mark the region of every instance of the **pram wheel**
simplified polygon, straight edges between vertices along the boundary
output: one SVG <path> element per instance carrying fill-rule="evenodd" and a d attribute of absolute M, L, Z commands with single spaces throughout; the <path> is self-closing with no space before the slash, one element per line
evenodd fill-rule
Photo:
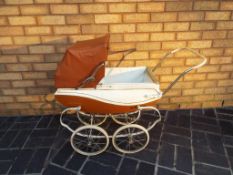
<path fill-rule="evenodd" d="M 107 118 L 107 115 L 102 115 L 86 114 L 82 112 L 78 111 L 77 112 L 77 117 L 82 124 L 87 125 L 94 125 L 98 126 L 105 122 Z"/>
<path fill-rule="evenodd" d="M 135 124 L 133 124 L 129 125 L 123 126 L 116 130 L 112 138 L 112 142 L 116 150 L 117 150 L 124 153 L 134 153 L 138 152 L 142 150 L 148 145 L 149 141 L 149 134 L 147 130 L 143 127 L 139 125 Z"/>
<path fill-rule="evenodd" d="M 74 150 L 79 153 L 87 156 L 91 156 L 99 154 L 106 150 L 109 144 L 109 137 L 106 131 L 103 129 L 97 126 L 91 125 L 87 126 L 84 126 L 80 127 L 74 131 L 71 137 L 71 144 Z"/>
<path fill-rule="evenodd" d="M 112 115 L 113 122 L 114 121 L 119 124 L 122 125 L 126 125 L 131 124 L 137 121 L 140 117 L 141 112 L 139 111 L 135 111 L 137 112 L 125 113 L 126 114 Z"/>

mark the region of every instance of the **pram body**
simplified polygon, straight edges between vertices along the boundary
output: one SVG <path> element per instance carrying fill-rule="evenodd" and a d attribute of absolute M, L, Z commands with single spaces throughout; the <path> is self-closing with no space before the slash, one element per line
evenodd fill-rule
<path fill-rule="evenodd" d="M 89 76 L 83 80 L 79 87 L 75 88 L 58 88 L 55 93 L 55 97 L 58 102 L 67 107 L 64 111 L 62 111 L 60 120 L 61 124 L 73 133 L 71 137 L 71 144 L 75 151 L 84 155 L 96 155 L 106 150 L 109 144 L 109 139 L 112 139 L 113 146 L 117 150 L 124 153 L 135 153 L 144 149 L 149 142 L 149 135 L 148 131 L 152 129 L 157 123 L 161 121 L 161 116 L 159 111 L 155 106 L 158 101 L 179 79 L 192 70 L 203 66 L 206 62 L 206 58 L 202 55 L 191 49 L 187 48 L 182 48 L 171 51 L 162 58 L 161 62 L 152 69 L 145 67 L 119 67 L 105 68 L 105 63 L 98 64 Z M 165 58 L 181 50 L 186 50 L 190 51 L 203 59 L 201 63 L 186 70 L 171 83 L 164 92 L 161 91 L 159 84 L 154 77 L 153 73 Z M 69 111 L 69 110 L 76 111 L 78 119 L 84 125 L 74 130 L 67 124 L 63 120 L 63 115 Z M 136 123 L 140 118 L 143 110 L 154 110 L 154 121 L 151 121 L 146 128 Z M 108 117 L 110 117 L 121 126 L 111 135 L 108 134 L 106 130 L 101 127 Z M 106 74 L 98 81 L 94 87 L 84 87 L 89 83 L 95 80 L 96 75 L 104 68 Z M 124 60 L 123 56 L 120 62 Z"/>
<path fill-rule="evenodd" d="M 82 111 L 87 113 L 102 114 L 116 114 L 132 112 L 136 111 L 138 106 L 154 106 L 158 100 L 162 97 L 162 92 L 160 91 L 159 84 L 153 81 L 149 74 L 147 72 L 147 67 L 129 67 L 127 68 L 106 68 L 106 76 L 99 83 L 96 88 L 64 89 L 58 89 L 55 94 L 57 100 L 63 104 L 63 105 L 73 107 L 78 106 L 82 106 Z"/>

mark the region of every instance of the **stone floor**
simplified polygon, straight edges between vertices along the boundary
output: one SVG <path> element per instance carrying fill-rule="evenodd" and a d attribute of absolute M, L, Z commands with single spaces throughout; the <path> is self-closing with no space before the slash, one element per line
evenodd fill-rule
<path fill-rule="evenodd" d="M 66 129 L 60 126 L 59 121 L 59 116 L 50 116 L 8 117 L 0 117 L 0 174 L 47 174 L 64 175 L 68 174 L 99 175 L 181 175 L 233 175 L 233 108 L 221 108 L 217 109 L 193 110 L 162 111 L 163 117 L 163 121 L 150 131 L 151 138 L 150 143 L 145 150 L 138 153 L 129 155 L 119 153 L 110 146 L 107 151 L 97 156 L 88 157 L 80 155 L 74 152 L 70 145 L 69 140 L 71 133 Z M 68 120 L 73 127 L 77 127 L 76 117 Z M 159 145 L 159 138 L 161 138 L 161 142 Z M 160 151 L 156 152 L 158 146 Z"/>

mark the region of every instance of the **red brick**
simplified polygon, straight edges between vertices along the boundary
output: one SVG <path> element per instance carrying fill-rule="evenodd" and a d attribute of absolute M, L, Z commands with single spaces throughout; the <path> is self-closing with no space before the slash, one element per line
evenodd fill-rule
<path fill-rule="evenodd" d="M 45 5 L 28 5 L 26 6 L 22 6 L 20 7 L 21 13 L 21 14 L 26 15 L 41 15 L 48 14 L 49 12 L 49 7 Z"/>
<path fill-rule="evenodd" d="M 211 57 L 209 62 L 211 63 L 209 64 L 230 64 L 232 61 L 232 57 Z"/>
<path fill-rule="evenodd" d="M 116 3 L 118 4 L 114 3 L 116 4 L 109 4 L 109 11 L 115 13 L 115 12 L 118 13 L 132 12 L 136 12 L 136 4 L 122 3 Z"/>
<path fill-rule="evenodd" d="M 230 39 L 226 40 L 214 40 L 213 43 L 213 47 L 233 47 L 233 39 Z"/>
<path fill-rule="evenodd" d="M 226 36 L 226 31 L 204 31 L 203 34 L 202 38 L 205 39 L 219 39 L 227 37 Z"/>
<path fill-rule="evenodd" d="M 232 71 L 233 69 L 233 65 L 231 64 L 227 64 L 229 65 L 222 65 L 220 70 L 224 72 L 227 71 Z"/>
<path fill-rule="evenodd" d="M 120 14 L 96 14 L 95 17 L 95 23 L 121 23 L 122 19 L 120 18 L 122 18 Z"/>
<path fill-rule="evenodd" d="M 69 41 L 72 43 L 76 43 L 77 41 L 81 41 L 86 40 L 93 39 L 96 37 L 92 34 L 83 35 L 85 34 L 81 35 L 70 35 L 69 37 Z M 111 36 L 110 40 L 112 38 Z"/>
<path fill-rule="evenodd" d="M 204 19 L 204 12 L 179 12 L 178 15 L 178 20 L 181 21 L 200 21 Z"/>
<path fill-rule="evenodd" d="M 217 1 L 195 1 L 194 6 L 194 10 L 218 10 L 219 4 L 219 2 Z"/>
<path fill-rule="evenodd" d="M 3 25 L 3 26 L 8 24 L 7 18 L 5 17 L 0 17 L 0 26 Z"/>
<path fill-rule="evenodd" d="M 165 5 L 165 3 L 163 2 L 149 2 L 147 3 L 138 3 L 138 11 L 141 12 L 159 12 L 164 11 Z"/>
<path fill-rule="evenodd" d="M 50 15 L 48 16 L 42 16 L 38 17 L 38 23 L 42 25 L 58 25 L 65 24 L 65 17 L 60 15 Z"/>
<path fill-rule="evenodd" d="M 114 25 L 110 25 L 110 31 L 113 33 L 128 33 L 135 32 L 136 29 L 135 24 L 112 24 Z"/>
<path fill-rule="evenodd" d="M 177 39 L 180 40 L 188 40 L 197 39 L 201 39 L 201 32 L 181 32 L 177 33 Z"/>
<path fill-rule="evenodd" d="M 218 72 L 219 68 L 219 65 L 206 65 L 201 68 L 196 71 L 198 72 Z"/>
<path fill-rule="evenodd" d="M 18 102 L 36 102 L 40 101 L 40 96 L 35 96 L 37 95 L 32 96 L 26 95 L 28 96 L 17 96 L 16 98 Z"/>
<path fill-rule="evenodd" d="M 186 47 L 186 42 L 184 41 L 168 41 L 170 42 L 166 41 L 168 42 L 163 42 L 162 44 L 162 48 L 165 49 L 173 49 Z"/>
<path fill-rule="evenodd" d="M 212 43 L 212 41 L 210 40 L 198 40 L 196 41 L 190 41 L 188 42 L 188 46 L 192 48 L 210 48 Z"/>
<path fill-rule="evenodd" d="M 166 11 L 188 11 L 192 9 L 192 2 L 181 2 L 177 1 L 175 2 L 166 2 Z"/>
<path fill-rule="evenodd" d="M 19 61 L 24 63 L 28 63 L 43 62 L 44 60 L 44 56 L 42 55 L 19 55 L 18 58 L 19 56 Z"/>
<path fill-rule="evenodd" d="M 207 79 L 228 79 L 230 77 L 229 74 L 230 73 L 210 73 L 207 75 Z"/>
<path fill-rule="evenodd" d="M 94 15 L 84 14 L 80 14 L 82 15 L 72 15 L 66 16 L 67 22 L 67 24 L 90 24 L 94 23 Z"/>
<path fill-rule="evenodd" d="M 80 13 L 106 13 L 107 11 L 107 5 L 105 4 L 96 4 L 92 3 L 94 4 L 80 4 Z"/>
<path fill-rule="evenodd" d="M 122 67 L 134 67 L 135 65 L 135 61 L 124 61 L 119 65 Z M 111 61 L 110 64 L 111 67 L 115 67 L 119 62 L 120 61 Z"/>
<path fill-rule="evenodd" d="M 47 45 L 40 45 L 38 46 L 30 46 L 29 49 L 30 53 L 37 54 L 35 53 L 41 54 L 50 53 L 54 53 L 55 51 L 55 50 L 54 46 L 50 45 L 45 46 Z"/>
<path fill-rule="evenodd" d="M 216 87 L 214 88 L 206 88 L 205 90 L 205 94 L 214 94 L 212 93 L 217 94 L 221 94 L 226 92 L 226 89 L 222 87 Z"/>
<path fill-rule="evenodd" d="M 61 3 L 64 1 L 62 0 L 48 0 L 50 1 L 46 0 L 35 0 L 35 3 L 44 3 L 42 4 L 46 3 L 45 4 L 57 3 Z"/>
<path fill-rule="evenodd" d="M 46 72 L 24 72 L 23 75 L 23 79 L 46 79 L 47 77 L 47 76 Z"/>
<path fill-rule="evenodd" d="M 19 10 L 17 6 L 9 6 L 1 5 L 0 8 L 0 16 L 2 15 L 6 16 L 5 15 L 7 16 L 12 15 L 19 15 Z"/>
<path fill-rule="evenodd" d="M 33 4 L 33 0 L 21 0 L 23 1 L 15 0 L 5 0 L 5 3 L 10 5 L 14 5 L 25 4 Z"/>
<path fill-rule="evenodd" d="M 139 60 L 137 61 L 136 62 L 136 66 L 149 66 L 157 64 L 158 61 L 154 60 L 149 60 L 143 61 Z"/>
<path fill-rule="evenodd" d="M 195 87 L 200 88 L 215 87 L 216 87 L 217 83 L 215 80 L 206 80 L 204 81 L 196 81 L 195 83 Z"/>
<path fill-rule="evenodd" d="M 222 48 L 218 49 L 220 48 L 209 48 L 207 49 L 202 49 L 201 52 L 203 54 L 206 56 L 222 56 L 223 54 L 223 49 Z"/>
<path fill-rule="evenodd" d="M 45 95 L 49 93 L 50 93 L 50 89 L 48 88 L 28 88 L 27 90 L 28 94 L 33 95 Z"/>
<path fill-rule="evenodd" d="M 205 101 L 209 101 L 214 99 L 214 95 L 210 94 L 212 95 L 208 94 L 209 95 L 200 95 L 194 96 L 193 100 L 194 98 L 194 101 L 203 101 L 201 102 Z"/>
<path fill-rule="evenodd" d="M 229 20 L 231 15 L 231 12 L 206 12 L 205 20 Z"/>
<path fill-rule="evenodd" d="M 45 80 L 38 80 L 36 81 L 39 86 L 50 86 L 48 87 L 54 86 L 54 79 L 49 79 Z"/>
<path fill-rule="evenodd" d="M 177 13 L 173 12 L 164 12 L 160 13 L 152 13 L 151 16 L 151 21 L 154 22 L 165 22 L 176 21 L 177 15 Z"/>
<path fill-rule="evenodd" d="M 151 40 L 154 41 L 164 41 L 175 40 L 175 34 L 173 33 L 168 33 L 162 32 L 164 33 L 152 33 L 151 36 Z"/>
<path fill-rule="evenodd" d="M 19 72 L 24 71 L 28 71 L 32 70 L 32 68 L 31 64 L 7 64 L 6 66 L 8 71 L 18 71 Z"/>
<path fill-rule="evenodd" d="M 0 41 L 1 45 L 12 45 L 13 43 L 11 37 L 0 37 Z"/>
<path fill-rule="evenodd" d="M 145 33 L 141 34 L 126 34 L 124 35 L 124 39 L 126 42 L 135 41 L 148 41 L 149 39 L 149 34 Z"/>
<path fill-rule="evenodd" d="M 218 86 L 232 86 L 233 84 L 233 79 L 229 80 L 219 80 L 218 82 Z"/>
<path fill-rule="evenodd" d="M 198 95 L 203 94 L 203 91 L 205 90 L 201 89 L 185 89 L 182 91 L 184 96 L 193 95 Z"/>
<path fill-rule="evenodd" d="M 182 96 L 180 97 L 175 97 L 171 98 L 171 103 L 180 103 L 187 102 L 191 102 L 193 98 L 190 96 L 185 96 L 187 97 Z"/>
<path fill-rule="evenodd" d="M 42 35 L 51 34 L 51 28 L 46 26 L 43 26 L 39 27 L 25 27 L 25 31 L 27 35 Z"/>
<path fill-rule="evenodd" d="M 21 73 L 0 73 L 0 80 L 18 80 L 22 79 L 22 77 Z"/>
<path fill-rule="evenodd" d="M 50 45 L 54 44 L 55 46 L 59 44 L 67 44 L 68 42 L 68 38 L 67 38 L 62 35 L 61 36 L 57 35 L 55 36 L 41 36 L 41 42 L 47 44 L 49 43 Z M 59 31 L 62 32 L 64 31 Z"/>
<path fill-rule="evenodd" d="M 5 36 L 9 35 L 12 36 L 19 35 L 23 35 L 24 33 L 23 28 L 21 27 L 14 27 L 9 26 L 5 27 L 0 27 L 0 36 Z"/>
<path fill-rule="evenodd" d="M 175 23 L 165 23 L 164 26 L 164 30 L 167 31 L 187 31 L 189 28 L 189 23 L 187 22 L 177 22 Z"/>
<path fill-rule="evenodd" d="M 46 55 L 45 56 L 45 62 L 60 62 L 62 59 L 64 55 L 65 54 L 48 54 Z"/>
<path fill-rule="evenodd" d="M 161 45 L 159 42 L 138 42 L 136 45 L 137 50 L 157 50 L 161 48 L 160 44 Z"/>
<path fill-rule="evenodd" d="M 12 25 L 35 25 L 36 23 L 36 21 L 34 17 L 28 16 L 18 16 L 16 17 L 9 17 L 8 20 L 9 18 L 9 23 Z"/>
<path fill-rule="evenodd" d="M 0 88 L 10 88 L 11 86 L 11 85 L 10 81 L 2 81 L 1 79 L 0 84 Z"/>
<path fill-rule="evenodd" d="M 37 63 L 33 65 L 34 69 L 34 70 L 39 71 L 45 71 L 52 70 L 56 70 L 57 66 L 57 64 L 55 63 Z"/>
<path fill-rule="evenodd" d="M 16 56 L 11 55 L 13 56 L 11 56 L 4 55 L 0 56 L 0 63 L 16 63 L 17 61 L 17 60 Z"/>
<path fill-rule="evenodd" d="M 206 76 L 206 74 L 202 74 L 204 73 L 200 74 L 189 74 L 184 77 L 184 79 L 189 81 L 200 80 L 205 80 Z"/>
<path fill-rule="evenodd" d="M 140 60 L 144 59 L 148 59 L 149 57 L 149 56 L 148 52 L 144 51 L 136 51 L 138 52 L 134 52 L 129 55 L 128 55 L 126 59 L 139 60 L 140 58 Z"/>
<path fill-rule="evenodd" d="M 35 81 L 29 80 L 23 80 L 19 81 L 12 81 L 13 88 L 14 87 L 34 87 L 35 85 Z"/>
<path fill-rule="evenodd" d="M 137 24 L 137 32 L 149 32 L 162 31 L 163 26 L 162 23 L 150 23 L 148 24 Z"/>
<path fill-rule="evenodd" d="M 220 9 L 223 10 L 232 10 L 233 8 L 233 2 L 229 1 L 221 1 L 221 4 Z"/>
<path fill-rule="evenodd" d="M 78 12 L 78 6 L 79 5 L 75 4 L 70 5 L 64 4 L 59 5 L 61 4 L 57 5 L 50 5 L 51 13 L 54 14 L 77 14 Z"/>
<path fill-rule="evenodd" d="M 213 22 L 192 22 L 191 25 L 191 30 L 209 30 L 214 29 L 215 25 Z"/>
<path fill-rule="evenodd" d="M 11 96 L 16 95 L 25 95 L 25 89 L 20 89 L 16 88 L 18 89 L 2 89 L 3 94 L 6 95 L 13 95 Z"/>
<path fill-rule="evenodd" d="M 0 103 L 5 103 L 14 102 L 14 98 L 12 97 L 4 96 L 0 96 Z"/>
<path fill-rule="evenodd" d="M 81 32 L 80 30 L 80 26 L 56 26 L 58 27 L 54 27 L 54 30 L 55 34 L 77 34 Z"/>
<path fill-rule="evenodd" d="M 217 23 L 217 27 L 215 28 L 220 29 L 233 29 L 233 21 L 218 21 Z"/>
<path fill-rule="evenodd" d="M 37 36 L 16 36 L 18 37 L 14 37 L 14 43 L 17 45 L 24 45 L 35 44 L 39 44 L 40 42 L 40 38 Z"/>
<path fill-rule="evenodd" d="M 149 22 L 150 18 L 150 15 L 148 14 L 142 14 L 133 13 L 129 14 L 124 14 L 123 17 L 123 21 L 126 23 L 130 23 L 145 22 Z"/>
<path fill-rule="evenodd" d="M 23 110 L 31 108 L 30 107 L 30 105 L 26 103 L 9 103 L 7 104 L 6 105 L 6 109 L 12 110 L 13 109 L 23 109 Z"/>
<path fill-rule="evenodd" d="M 92 24 L 94 25 L 83 25 L 81 26 L 82 30 L 82 33 L 85 34 L 103 34 L 108 33 L 108 26 L 106 25 L 96 25 Z"/>

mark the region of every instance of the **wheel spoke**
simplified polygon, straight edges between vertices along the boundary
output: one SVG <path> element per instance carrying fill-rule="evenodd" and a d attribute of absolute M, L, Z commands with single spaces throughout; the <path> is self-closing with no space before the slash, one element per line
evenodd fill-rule
<path fill-rule="evenodd" d="M 122 152 L 125 153 L 135 153 L 142 150 L 143 149 L 147 146 L 149 138 L 148 132 L 145 128 L 141 126 L 136 124 L 131 124 L 133 125 L 127 125 L 123 126 L 116 131 L 113 136 L 113 142 L 114 146 L 117 150 Z"/>
<path fill-rule="evenodd" d="M 90 156 L 91 155 L 95 155 L 100 153 L 104 151 L 107 147 L 109 143 L 108 136 L 106 132 L 106 131 L 99 127 L 94 125 L 90 126 L 82 126 L 78 128 L 78 129 L 74 131 L 71 137 L 71 144 L 75 151 L 84 155 Z"/>
<path fill-rule="evenodd" d="M 127 143 L 127 140 L 123 140 L 117 144 L 120 145 L 125 142 Z"/>

